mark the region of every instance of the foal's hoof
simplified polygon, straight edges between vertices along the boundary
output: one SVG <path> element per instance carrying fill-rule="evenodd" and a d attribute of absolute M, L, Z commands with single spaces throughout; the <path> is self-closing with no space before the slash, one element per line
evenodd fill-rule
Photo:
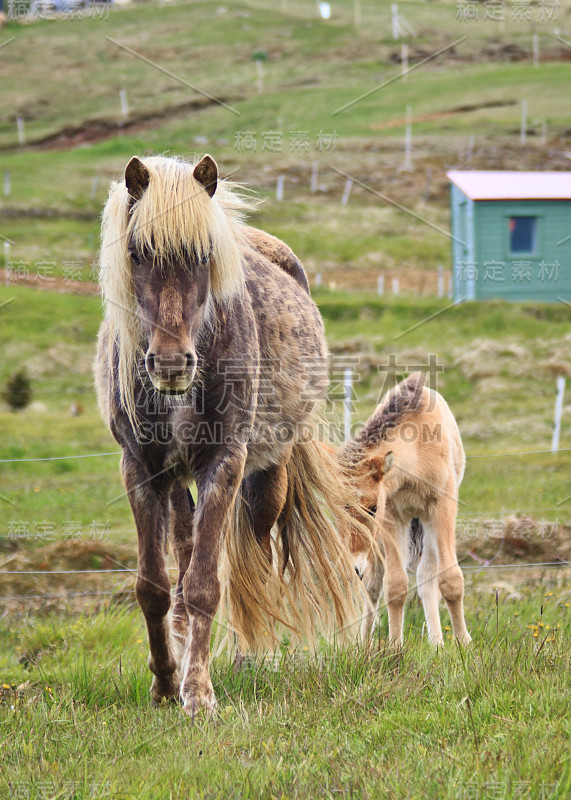
<path fill-rule="evenodd" d="M 193 720 L 199 714 L 204 713 L 208 716 L 212 716 L 215 710 L 217 703 L 212 686 L 199 690 L 195 689 L 187 692 L 182 692 L 183 704 L 183 711 Z"/>
<path fill-rule="evenodd" d="M 154 676 L 152 683 L 150 692 L 151 698 L 151 705 L 158 706 L 166 702 L 178 702 L 179 698 L 180 684 L 181 680 L 178 673 L 174 673 L 170 678 L 161 678 Z"/>

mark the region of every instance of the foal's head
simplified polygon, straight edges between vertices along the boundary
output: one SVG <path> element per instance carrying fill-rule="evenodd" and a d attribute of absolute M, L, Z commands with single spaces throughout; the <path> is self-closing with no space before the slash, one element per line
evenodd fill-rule
<path fill-rule="evenodd" d="M 350 477 L 358 492 L 363 505 L 370 509 L 375 508 L 380 503 L 384 506 L 385 490 L 383 480 L 386 475 L 394 466 L 395 458 L 393 451 L 372 455 L 366 454 L 353 465 Z"/>
<path fill-rule="evenodd" d="M 191 386 L 197 367 L 196 339 L 207 314 L 211 288 L 210 267 L 213 245 L 212 236 L 204 230 L 204 219 L 197 220 L 196 230 L 192 231 L 192 219 L 186 220 L 181 234 L 179 222 L 182 215 L 207 216 L 207 207 L 217 188 L 218 172 L 216 163 L 208 154 L 192 170 L 192 181 L 189 174 L 180 174 L 179 183 L 184 183 L 188 197 L 179 198 L 177 190 L 172 198 L 172 207 L 165 211 L 155 206 L 145 195 L 155 177 L 139 158 L 132 158 L 125 171 L 125 184 L 129 195 L 131 222 L 128 235 L 128 248 L 131 267 L 133 292 L 139 308 L 139 318 L 146 346 L 145 368 L 155 388 L 164 394 L 182 394 Z M 178 235 L 176 242 L 169 238 L 169 226 Z M 195 234 L 185 239 L 184 232 Z"/>

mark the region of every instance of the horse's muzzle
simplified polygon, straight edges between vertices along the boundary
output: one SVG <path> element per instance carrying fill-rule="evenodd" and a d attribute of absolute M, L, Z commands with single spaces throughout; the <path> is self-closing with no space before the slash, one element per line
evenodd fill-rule
<path fill-rule="evenodd" d="M 196 371 L 197 359 L 193 352 L 160 354 L 148 352 L 145 358 L 145 365 L 150 378 L 155 388 L 160 392 L 166 394 L 181 394 L 187 391 L 193 380 Z"/>

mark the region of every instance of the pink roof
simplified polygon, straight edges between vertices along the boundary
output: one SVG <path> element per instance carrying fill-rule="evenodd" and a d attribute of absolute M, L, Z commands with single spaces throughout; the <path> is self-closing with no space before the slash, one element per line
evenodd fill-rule
<path fill-rule="evenodd" d="M 571 171 L 533 171 L 529 172 L 517 171 L 468 171 L 452 170 L 447 173 L 449 180 L 459 188 L 466 196 L 474 200 L 571 200 Z"/>

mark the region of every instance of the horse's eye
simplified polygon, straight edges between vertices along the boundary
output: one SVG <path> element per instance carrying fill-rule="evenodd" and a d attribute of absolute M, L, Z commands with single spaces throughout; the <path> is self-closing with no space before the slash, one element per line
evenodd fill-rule
<path fill-rule="evenodd" d="M 141 262 L 139 255 L 136 250 L 130 250 L 129 253 L 132 263 L 136 266 L 140 266 Z"/>

